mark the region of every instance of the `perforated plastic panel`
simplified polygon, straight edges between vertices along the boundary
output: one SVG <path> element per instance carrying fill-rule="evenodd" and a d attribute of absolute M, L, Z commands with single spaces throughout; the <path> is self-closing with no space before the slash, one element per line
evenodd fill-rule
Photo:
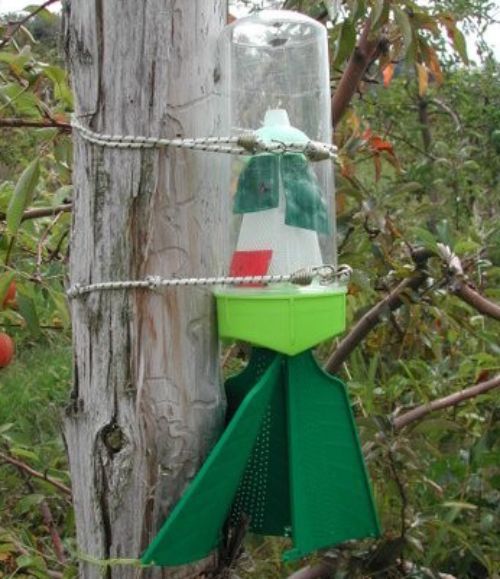
<path fill-rule="evenodd" d="M 221 539 L 224 522 L 228 516 L 249 456 L 255 443 L 258 432 L 281 371 L 280 360 L 275 360 L 263 372 L 250 391 L 241 401 L 225 431 L 188 488 L 141 559 L 143 563 L 164 566 L 173 566 L 185 564 L 203 558 L 216 548 Z"/>
<path fill-rule="evenodd" d="M 284 536 L 289 534 L 291 525 L 287 431 L 286 393 L 284 375 L 285 365 L 282 361 L 280 371 L 279 382 L 275 388 L 252 453 L 250 457 L 234 503 L 231 518 L 232 524 L 237 524 L 243 513 L 250 517 L 250 530 L 258 534 Z M 230 407 L 234 408 L 242 397 L 251 390 L 253 381 L 257 379 L 277 353 L 255 347 L 246 371 L 226 382 L 226 391 Z"/>
<path fill-rule="evenodd" d="M 255 349 L 249 365 L 242 373 L 227 382 L 229 421 L 227 428 L 190 486 L 143 557 L 142 562 L 168 566 L 183 564 L 205 557 L 220 541 L 223 524 L 230 513 L 233 500 L 232 520 L 236 523 L 243 512 L 250 517 L 251 530 L 259 534 L 292 535 L 293 549 L 284 554 L 287 559 L 299 558 L 314 551 L 352 539 L 379 535 L 379 526 L 353 418 L 345 387 L 341 381 L 324 373 L 317 365 L 310 351 L 294 356 L 285 356 L 269 350 Z"/>
<path fill-rule="evenodd" d="M 310 351 L 294 356 L 281 356 L 279 383 L 276 387 L 237 494 L 232 514 L 233 523 L 237 522 L 243 513 L 250 518 L 250 530 L 258 534 L 292 536 L 294 548 L 285 554 L 286 559 L 299 558 L 320 548 L 331 546 L 347 540 L 379 535 L 379 525 L 354 421 L 345 386 L 338 378 L 328 375 L 319 368 Z M 243 373 L 227 382 L 226 389 L 233 410 L 269 362 L 272 352 L 256 348 L 247 368 Z"/>

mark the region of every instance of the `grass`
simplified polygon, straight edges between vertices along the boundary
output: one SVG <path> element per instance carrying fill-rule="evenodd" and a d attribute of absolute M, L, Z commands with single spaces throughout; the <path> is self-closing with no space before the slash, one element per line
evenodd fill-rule
<path fill-rule="evenodd" d="M 15 338 L 17 349 L 14 361 L 6 368 L 0 370 L 0 450 L 38 471 L 69 485 L 70 481 L 62 433 L 64 408 L 69 395 L 72 363 L 71 342 L 68 335 L 59 332 L 45 337 L 34 343 L 20 332 Z M 44 480 L 27 476 L 24 468 L 19 468 L 7 462 L 0 463 L 0 577 L 36 577 L 44 579 L 50 577 L 52 572 L 63 573 L 65 578 L 74 577 L 75 567 L 72 558 L 63 563 L 58 560 L 47 526 L 46 511 L 50 513 L 67 552 L 74 552 L 74 528 L 73 511 L 66 497 Z"/>
<path fill-rule="evenodd" d="M 0 371 L 0 425 L 11 424 L 9 431 L 10 436 L 15 438 L 17 443 L 31 446 L 62 443 L 61 436 L 62 412 L 68 398 L 71 378 L 71 341 L 66 335 L 59 334 L 34 344 L 26 342 L 19 347 L 13 363 Z"/>

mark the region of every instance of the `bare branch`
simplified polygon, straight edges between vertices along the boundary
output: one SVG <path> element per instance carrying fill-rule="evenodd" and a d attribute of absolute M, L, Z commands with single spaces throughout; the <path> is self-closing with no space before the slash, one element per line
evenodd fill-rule
<path fill-rule="evenodd" d="M 462 124 L 458 114 L 445 103 L 437 98 L 433 98 L 428 101 L 433 104 L 434 104 L 450 116 L 455 124 L 457 132 L 462 130 Z"/>
<path fill-rule="evenodd" d="M 424 271 L 418 270 L 412 276 L 404 280 L 383 299 L 372 307 L 354 326 L 350 332 L 341 340 L 338 346 L 328 359 L 325 365 L 325 370 L 331 373 L 337 372 L 347 358 L 366 336 L 380 321 L 383 315 L 393 311 L 400 307 L 403 303 L 403 295 L 409 291 L 415 291 L 427 280 L 427 275 Z"/>
<path fill-rule="evenodd" d="M 71 212 L 72 208 L 72 203 L 68 203 L 57 206 L 51 207 L 44 207 L 31 209 L 24 212 L 22 217 L 22 221 L 39 218 L 53 216 L 62 213 L 67 212 Z"/>
<path fill-rule="evenodd" d="M 40 505 L 40 507 L 42 514 L 43 520 L 49 531 L 57 559 L 60 564 L 64 564 L 66 559 L 65 557 L 63 544 L 55 523 L 53 517 L 52 513 L 48 504 L 46 500 L 43 500 Z"/>
<path fill-rule="evenodd" d="M 500 321 L 500 306 L 484 297 L 467 282 L 464 276 L 464 268 L 459 257 L 452 251 L 450 247 L 441 243 L 437 243 L 437 249 L 439 255 L 447 265 L 450 280 L 449 287 L 450 291 L 459 297 L 482 314 Z"/>
<path fill-rule="evenodd" d="M 342 75 L 332 99 L 332 117 L 334 126 L 336 126 L 347 109 L 352 98 L 356 92 L 359 84 L 366 72 L 369 66 L 380 54 L 385 48 L 387 41 L 384 37 L 378 36 L 375 38 L 371 38 L 371 21 L 369 17 L 365 24 L 357 45 Z"/>
<path fill-rule="evenodd" d="M 464 281 L 460 280 L 452 284 L 450 290 L 457 296 L 470 305 L 482 314 L 497 320 L 500 321 L 500 305 L 497 304 L 489 300 L 483 296 Z"/>
<path fill-rule="evenodd" d="M 72 494 L 71 489 L 63 483 L 41 472 L 35 470 L 25 463 L 5 453 L 0 451 L 0 461 L 10 464 L 21 470 L 31 476 L 47 482 L 71 498 Z"/>
<path fill-rule="evenodd" d="M 72 203 L 64 204 L 52 207 L 43 207 L 31 209 L 24 212 L 22 216 L 22 221 L 39 218 L 55 216 L 61 213 L 67 212 L 71 212 L 72 208 Z M 6 220 L 6 213 L 0 213 L 0 220 Z"/>
<path fill-rule="evenodd" d="M 416 290 L 427 280 L 427 275 L 422 269 L 428 259 L 437 253 L 424 249 L 414 251 L 412 256 L 417 266 L 416 272 L 410 277 L 404 280 L 383 299 L 372 307 L 354 326 L 351 330 L 340 342 L 325 364 L 325 370 L 331 373 L 338 372 L 345 361 L 352 352 L 379 322 L 385 314 L 389 314 L 400 307 L 403 303 L 403 295 L 407 292 Z M 448 272 L 451 276 L 450 291 L 472 306 L 479 312 L 500 321 L 500 305 L 494 303 L 483 296 L 464 281 L 463 276 L 463 269 L 459 258 L 446 246 L 439 243 L 437 255 L 447 264 Z"/>
<path fill-rule="evenodd" d="M 442 398 L 435 400 L 417 407 L 399 416 L 393 418 L 393 426 L 395 430 L 399 430 L 416 421 L 420 420 L 427 415 L 432 412 L 457 405 L 464 401 L 486 393 L 491 390 L 500 387 L 500 374 L 491 379 L 480 383 Z"/>
<path fill-rule="evenodd" d="M 32 119 L 10 118 L 0 118 L 0 128 L 56 128 L 68 133 L 71 132 L 72 128 L 70 123 L 59 121 L 53 118 L 47 119 Z"/>
<path fill-rule="evenodd" d="M 308 566 L 300 569 L 288 577 L 288 579 L 326 579 L 331 576 L 332 570 L 332 566 L 324 562 L 322 562 L 313 566 Z"/>

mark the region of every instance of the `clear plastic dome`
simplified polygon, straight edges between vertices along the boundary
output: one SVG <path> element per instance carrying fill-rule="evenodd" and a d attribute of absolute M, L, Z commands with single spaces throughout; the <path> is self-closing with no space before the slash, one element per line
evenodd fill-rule
<path fill-rule="evenodd" d="M 221 76 L 223 116 L 226 120 L 226 134 L 236 135 L 255 130 L 262 141 L 304 145 L 310 140 L 330 143 L 332 134 L 327 33 L 325 27 L 316 21 L 296 12 L 277 10 L 264 10 L 238 20 L 225 28 L 221 40 Z M 251 157 L 232 161 L 231 184 L 233 223 L 231 227 L 234 251 L 230 273 L 234 275 L 285 274 L 306 267 L 336 262 L 333 194 L 333 164 L 331 160 L 311 163 L 302 153 L 290 153 L 260 153 Z"/>
<path fill-rule="evenodd" d="M 256 13 L 238 20 L 226 27 L 222 38 L 224 61 L 222 72 L 224 88 L 230 111 L 231 123 L 233 131 L 255 130 L 262 126 L 266 111 L 270 109 L 286 109 L 291 125 L 302 131 L 312 140 L 331 142 L 330 92 L 327 35 L 326 28 L 316 21 L 301 14 L 289 11 L 270 10 Z"/>

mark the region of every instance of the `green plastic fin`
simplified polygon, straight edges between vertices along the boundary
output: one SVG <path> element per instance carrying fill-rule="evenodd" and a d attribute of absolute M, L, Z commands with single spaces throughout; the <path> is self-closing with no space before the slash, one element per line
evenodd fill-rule
<path fill-rule="evenodd" d="M 317 364 L 310 350 L 288 359 L 288 421 L 293 539 L 294 549 L 285 553 L 284 560 L 299 558 L 318 549 L 328 547 L 348 540 L 379 536 L 380 531 L 379 524 L 354 420 L 345 385 L 337 378 L 326 374 Z"/>
<path fill-rule="evenodd" d="M 239 406 L 216 445 L 159 532 L 142 557 L 142 563 L 163 566 L 172 566 L 185 564 L 204 558 L 217 546 L 221 538 L 221 531 L 225 521 L 229 514 L 242 476 L 250 454 L 253 448 L 265 414 L 276 386 L 279 382 L 281 373 L 281 361 L 277 358 L 271 363 Z"/>
<path fill-rule="evenodd" d="M 330 230 L 327 205 L 322 193 L 318 180 L 314 171 L 304 155 L 296 153 L 287 153 L 282 156 L 281 164 L 283 184 L 286 200 L 285 224 L 292 226 L 312 230 L 322 234 L 329 234 Z"/>
<path fill-rule="evenodd" d="M 237 191 L 235 197 L 233 211 L 235 213 L 245 213 L 265 210 L 277 207 L 279 203 L 279 159 L 276 155 L 263 153 L 251 157 L 247 164 L 241 172 L 238 182 Z"/>
<path fill-rule="evenodd" d="M 227 409 L 226 414 L 227 422 L 230 422 L 233 416 L 247 395 L 262 377 L 271 365 L 280 355 L 274 351 L 269 349 L 256 347 L 252 349 L 250 359 L 246 367 L 239 373 L 227 379 L 225 383 L 225 388 L 227 400 Z"/>
<path fill-rule="evenodd" d="M 286 373 L 283 361 L 286 357 L 281 356 L 272 351 L 260 348 L 254 348 L 249 364 L 243 372 L 226 382 L 226 390 L 229 412 L 240 404 L 271 360 L 277 356 L 281 359 L 282 369 L 279 382 L 273 394 L 258 436 L 240 485 L 231 516 L 231 523 L 236 526 L 244 514 L 250 518 L 249 530 L 257 534 L 285 536 L 290 534 L 291 523 L 286 404 Z"/>

